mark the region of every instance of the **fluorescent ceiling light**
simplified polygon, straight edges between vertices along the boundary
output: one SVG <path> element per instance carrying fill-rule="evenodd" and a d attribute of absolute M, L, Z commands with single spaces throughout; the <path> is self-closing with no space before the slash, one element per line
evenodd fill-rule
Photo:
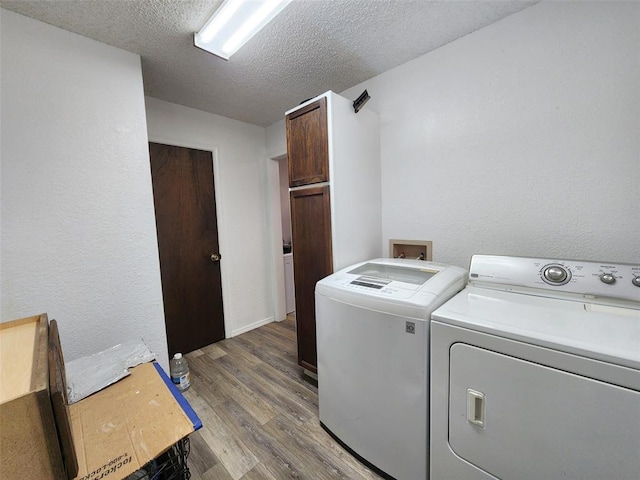
<path fill-rule="evenodd" d="M 196 46 L 227 60 L 243 45 L 289 4 L 291 0 L 225 0 L 200 31 L 194 35 L 194 42 Z"/>

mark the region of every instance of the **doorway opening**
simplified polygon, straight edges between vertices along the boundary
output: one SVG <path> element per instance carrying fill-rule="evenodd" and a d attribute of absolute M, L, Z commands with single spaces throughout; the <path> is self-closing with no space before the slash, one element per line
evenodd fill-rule
<path fill-rule="evenodd" d="M 269 221 L 271 229 L 272 261 L 272 274 L 274 317 L 275 321 L 281 321 L 292 315 L 295 308 L 295 293 L 293 287 L 293 251 L 294 247 L 291 243 L 291 215 L 289 201 L 289 189 L 287 155 L 284 154 L 268 157 L 266 167 L 268 183 Z"/>
<path fill-rule="evenodd" d="M 286 155 L 277 158 L 279 170 L 279 182 L 280 204 L 281 223 L 283 252 L 284 276 L 285 304 L 285 313 L 288 315 L 295 313 L 295 293 L 293 271 L 292 230 L 291 223 L 291 215 L 289 191 L 288 163 Z"/>

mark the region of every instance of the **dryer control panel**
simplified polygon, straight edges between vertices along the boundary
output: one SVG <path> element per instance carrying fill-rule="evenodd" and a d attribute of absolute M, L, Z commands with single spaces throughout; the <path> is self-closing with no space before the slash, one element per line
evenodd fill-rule
<path fill-rule="evenodd" d="M 640 309 L 640 265 L 590 261 L 548 259 L 538 258 L 482 255 L 474 255 L 471 260 L 469 278 L 469 284 L 507 290 L 517 290 L 521 288 L 543 290 L 543 295 L 556 296 L 554 292 L 578 296 L 584 299 L 614 298 L 637 303 Z"/>

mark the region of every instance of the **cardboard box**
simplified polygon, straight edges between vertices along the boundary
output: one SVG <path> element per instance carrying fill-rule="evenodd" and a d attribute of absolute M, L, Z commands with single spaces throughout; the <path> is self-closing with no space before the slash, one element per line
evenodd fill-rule
<path fill-rule="evenodd" d="M 0 478 L 10 480 L 27 478 L 35 480 L 45 480 L 66 478 L 49 392 L 48 349 L 48 321 L 46 313 L 0 324 Z"/>
<path fill-rule="evenodd" d="M 122 479 L 169 449 L 174 444 L 202 426 L 198 417 L 157 363 L 146 363 L 131 369 L 131 375 L 83 400 L 69 406 L 73 436 L 79 468 L 76 480 Z"/>

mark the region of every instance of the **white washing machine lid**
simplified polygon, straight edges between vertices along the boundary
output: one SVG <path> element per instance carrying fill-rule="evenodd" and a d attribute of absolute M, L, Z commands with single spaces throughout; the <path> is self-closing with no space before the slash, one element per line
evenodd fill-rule
<path fill-rule="evenodd" d="M 465 289 L 432 313 L 433 320 L 481 332 L 528 343 L 640 370 L 640 309 L 605 306 L 576 301 L 542 297 L 519 293 L 500 291 L 467 285 Z"/>
<path fill-rule="evenodd" d="M 431 312 L 462 289 L 465 284 L 467 272 L 461 268 L 432 262 L 408 259 L 396 259 L 380 258 L 352 265 L 324 278 L 317 282 L 315 290 L 316 297 L 326 297 L 343 303 L 396 315 L 429 321 Z"/>

